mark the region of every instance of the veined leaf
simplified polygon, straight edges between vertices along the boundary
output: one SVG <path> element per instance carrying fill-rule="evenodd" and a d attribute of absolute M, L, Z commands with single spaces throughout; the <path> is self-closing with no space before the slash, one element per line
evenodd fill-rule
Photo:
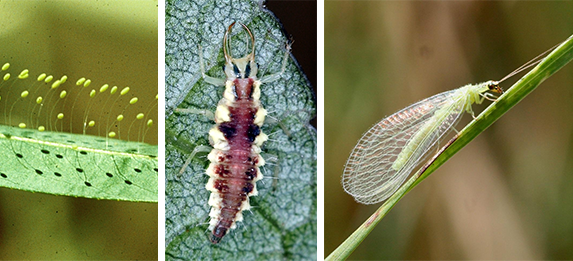
<path fill-rule="evenodd" d="M 7 126 L 0 126 L 0 157 L 4 162 L 0 170 L 0 186 L 24 190 L 61 195 L 85 197 L 90 198 L 138 201 L 157 202 L 157 146 L 149 145 L 144 143 L 130 142 L 88 135 L 73 134 L 53 132 L 44 132 Z"/>
<path fill-rule="evenodd" d="M 240 1 L 229 3 L 221 3 L 217 1 L 172 1 L 167 4 L 166 27 L 166 247 L 166 259 L 204 259 L 248 260 L 257 258 L 274 259 L 316 259 L 316 130 L 308 124 L 316 111 L 312 92 L 306 79 L 291 55 L 286 70 L 279 81 L 261 85 L 261 103 L 270 113 L 261 130 L 271 138 L 263 146 L 262 156 L 268 161 L 262 171 L 266 178 L 256 183 L 260 195 L 249 198 L 253 209 L 244 213 L 244 221 L 238 223 L 237 229 L 231 230 L 218 245 L 209 243 L 207 227 L 209 207 L 207 203 L 210 193 L 204 188 L 208 178 L 204 173 L 209 163 L 205 153 L 198 153 L 180 176 L 179 172 L 187 159 L 197 146 L 209 146 L 208 133 L 214 122 L 204 115 L 175 113 L 175 108 L 190 108 L 209 111 L 214 111 L 224 89 L 207 83 L 201 77 L 199 62 L 199 45 L 202 52 L 208 76 L 225 78 L 221 67 L 224 61 L 222 48 L 223 34 L 232 22 L 241 22 L 248 26 L 255 36 L 255 59 L 259 66 L 259 77 L 279 72 L 287 41 L 276 18 L 257 2 Z M 236 26 L 232 34 L 232 52 L 235 57 L 246 55 L 247 41 L 245 31 Z"/>

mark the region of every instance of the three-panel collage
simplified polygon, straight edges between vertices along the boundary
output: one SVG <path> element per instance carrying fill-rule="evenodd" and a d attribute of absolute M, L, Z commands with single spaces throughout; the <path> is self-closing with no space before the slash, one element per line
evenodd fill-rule
<path fill-rule="evenodd" d="M 139 0 L 117 0 L 0 1 L 0 222 L 0 260 L 573 260 L 573 65 L 573 1 L 407 1 Z"/>

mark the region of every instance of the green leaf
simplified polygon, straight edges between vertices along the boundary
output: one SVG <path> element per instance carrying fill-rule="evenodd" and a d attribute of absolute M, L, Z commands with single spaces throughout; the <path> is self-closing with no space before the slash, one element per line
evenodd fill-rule
<path fill-rule="evenodd" d="M 71 196 L 102 199 L 153 202 L 157 202 L 157 146 L 88 135 L 72 134 L 57 132 L 42 132 L 35 130 L 6 126 L 0 126 L 0 157 L 4 162 L 0 171 L 0 186 L 29 191 Z"/>
<path fill-rule="evenodd" d="M 545 80 L 570 62 L 573 58 L 573 36 L 571 36 L 545 58 L 540 63 L 524 76 L 509 89 L 463 129 L 449 142 L 444 146 L 440 152 L 418 171 L 394 194 L 379 208 L 351 235 L 328 256 L 326 260 L 340 260 L 348 258 L 353 251 L 357 248 L 364 239 L 406 193 L 414 188 L 418 184 L 432 173 L 440 166 L 510 109 L 541 84 Z"/>
<path fill-rule="evenodd" d="M 258 2 L 236 1 L 229 4 L 222 4 L 217 1 L 169 1 L 166 8 L 166 230 L 166 259 L 221 259 L 226 260 L 275 259 L 316 259 L 316 130 L 308 124 L 316 112 L 313 94 L 305 77 L 291 55 L 286 70 L 279 81 L 261 85 L 261 100 L 263 107 L 269 111 L 269 115 L 261 130 L 271 138 L 263 146 L 262 155 L 268 163 L 262 170 L 265 178 L 256 184 L 260 195 L 249 198 L 253 209 L 244 213 L 244 219 L 216 245 L 210 243 L 207 226 L 210 207 L 207 203 L 210 193 L 205 188 L 208 178 L 205 171 L 209 163 L 204 152 L 196 154 L 182 174 L 178 174 L 187 159 L 197 146 L 209 146 L 208 133 L 214 122 L 205 115 L 176 113 L 174 108 L 187 108 L 214 111 L 224 88 L 205 83 L 200 74 L 198 46 L 202 49 L 207 75 L 224 79 L 222 41 L 226 29 L 232 22 L 241 22 L 248 26 L 255 36 L 255 58 L 259 66 L 259 77 L 279 72 L 287 41 L 276 18 L 268 11 L 261 8 Z M 237 58 L 246 54 L 246 32 L 236 25 L 232 34 L 232 52 Z"/>

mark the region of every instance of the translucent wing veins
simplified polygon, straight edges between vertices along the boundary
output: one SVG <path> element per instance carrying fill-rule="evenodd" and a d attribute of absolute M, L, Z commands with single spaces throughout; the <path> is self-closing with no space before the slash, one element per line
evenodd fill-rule
<path fill-rule="evenodd" d="M 343 176 L 343 186 L 346 192 L 355 197 L 358 202 L 366 204 L 373 204 L 383 201 L 396 191 L 416 166 L 427 157 L 427 152 L 438 143 L 439 139 L 445 136 L 459 120 L 468 97 L 462 88 L 438 94 L 418 102 L 380 121 L 365 133 L 353 150 L 346 164 Z M 402 151 L 407 149 L 412 150 L 405 154 L 403 162 L 392 168 Z M 417 141 L 409 143 L 416 136 Z"/>

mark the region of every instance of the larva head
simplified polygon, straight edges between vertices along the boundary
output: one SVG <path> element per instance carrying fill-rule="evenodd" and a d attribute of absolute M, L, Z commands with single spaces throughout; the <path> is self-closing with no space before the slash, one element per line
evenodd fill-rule
<path fill-rule="evenodd" d="M 256 78 L 257 71 L 258 67 L 254 59 L 255 52 L 254 41 L 254 36 L 246 25 L 240 23 L 247 32 L 251 38 L 252 48 L 251 52 L 244 57 L 240 58 L 233 58 L 231 52 L 231 47 L 229 35 L 235 23 L 234 21 L 228 28 L 224 36 L 223 48 L 226 62 L 224 68 L 225 73 L 227 77 L 231 79 L 238 78 Z"/>
<path fill-rule="evenodd" d="M 489 80 L 491 81 L 486 82 L 486 84 L 488 88 L 488 90 L 497 93 L 502 94 L 504 93 L 503 89 L 499 86 L 499 81 L 495 81 Z"/>

